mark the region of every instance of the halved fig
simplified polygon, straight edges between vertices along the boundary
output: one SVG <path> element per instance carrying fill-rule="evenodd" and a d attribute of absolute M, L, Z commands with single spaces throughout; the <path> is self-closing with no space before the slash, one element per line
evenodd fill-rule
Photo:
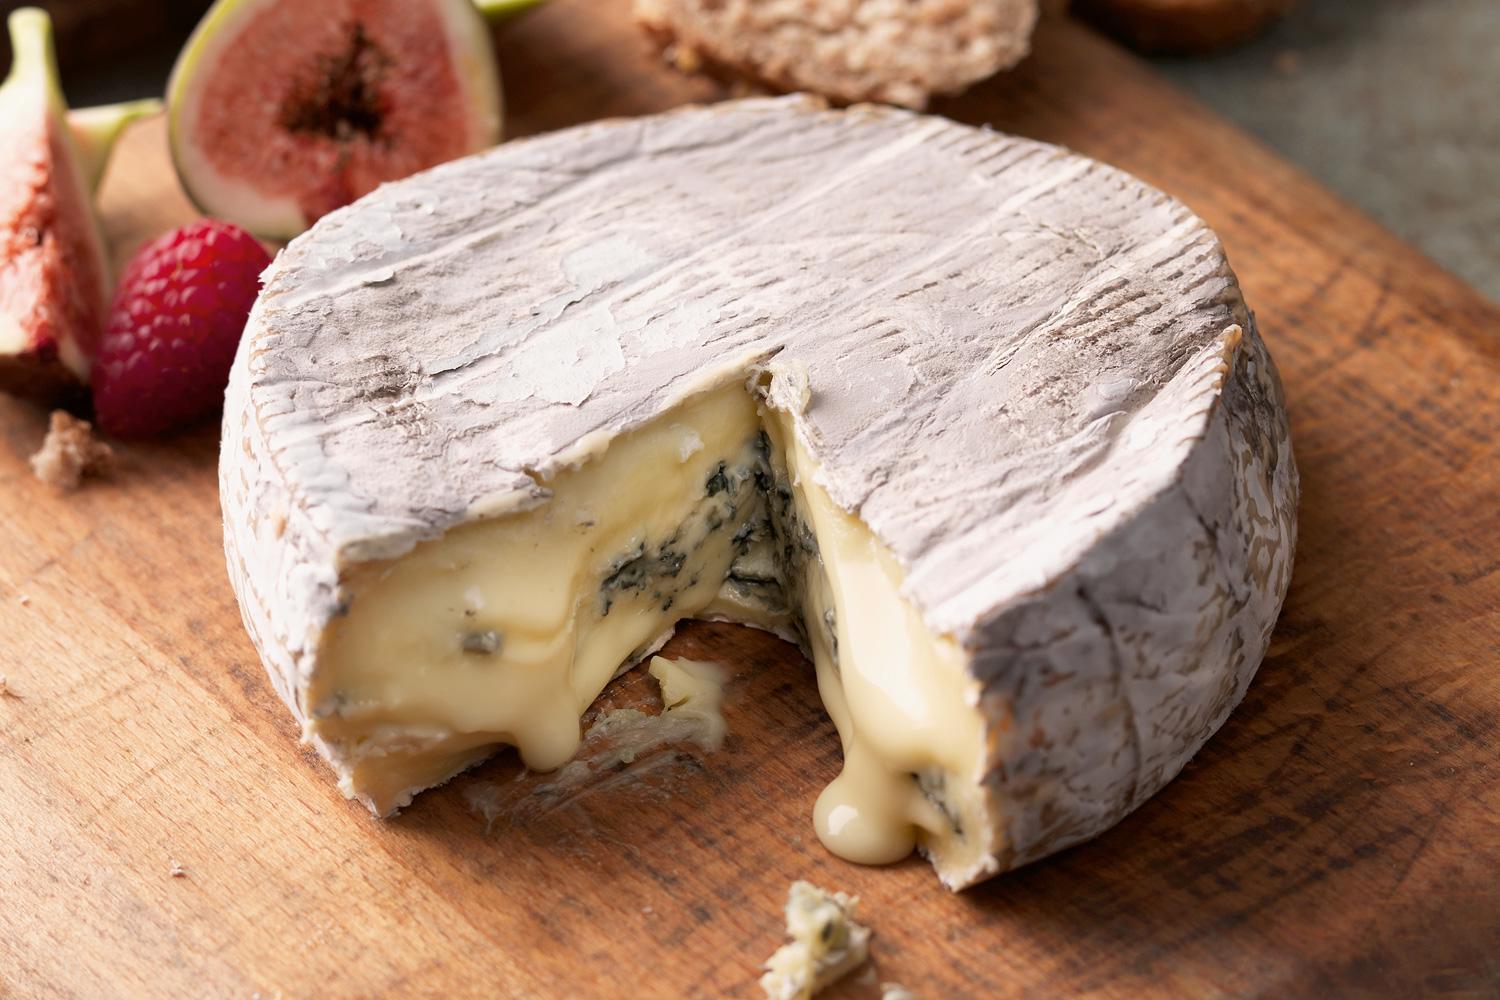
<path fill-rule="evenodd" d="M 218 0 L 199 24 L 173 70 L 167 93 L 172 154 L 185 190 L 206 214 L 230 220 L 266 238 L 289 239 L 322 215 L 357 198 L 382 183 L 488 147 L 498 141 L 501 122 L 500 85 L 488 28 L 470 0 Z"/>
<path fill-rule="evenodd" d="M 38 397 L 55 397 L 68 388 L 86 384 L 107 311 L 110 288 L 109 266 L 90 200 L 114 140 L 128 121 L 160 106 L 158 102 L 146 101 L 68 114 L 58 82 L 50 19 L 43 11 L 23 7 L 7 19 L 12 51 L 12 69 L 0 89 L 0 390 Z"/>

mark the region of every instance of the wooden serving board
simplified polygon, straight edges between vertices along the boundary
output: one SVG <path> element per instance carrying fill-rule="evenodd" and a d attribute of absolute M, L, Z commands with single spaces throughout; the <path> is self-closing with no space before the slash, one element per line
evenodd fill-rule
<path fill-rule="evenodd" d="M 935 111 L 1064 144 L 1131 170 L 1189 202 L 1222 234 L 1284 376 L 1304 486 L 1298 570 L 1272 650 L 1244 704 L 1177 781 L 1105 837 L 961 895 L 948 895 L 918 859 L 880 870 L 844 864 L 821 850 L 809 825 L 812 799 L 839 766 L 838 740 L 818 706 L 811 671 L 791 647 L 745 628 L 689 625 L 669 651 L 729 663 L 729 746 L 710 757 L 668 748 L 567 797 L 504 756 L 420 800 L 395 821 L 381 824 L 341 797 L 273 694 L 241 625 L 221 561 L 215 429 L 128 449 L 116 478 L 61 497 L 31 477 L 24 461 L 42 437 L 42 412 L 0 401 L 0 667 L 17 697 L 0 697 L 0 997 L 757 997 L 758 964 L 783 940 L 779 909 L 793 878 L 856 892 L 875 934 L 875 969 L 829 995 L 869 999 L 890 979 L 926 998 L 1498 996 L 1500 980 L 1500 311 L 1095 35 L 1062 21 L 1045 26 L 1027 66 Z M 556 1 L 499 33 L 514 136 L 720 95 L 660 68 L 635 37 L 618 2 Z M 103 194 L 108 227 L 118 251 L 193 214 L 173 184 L 159 122 L 131 134 Z M 653 686 L 636 675 L 609 696 L 614 703 L 649 703 Z"/>

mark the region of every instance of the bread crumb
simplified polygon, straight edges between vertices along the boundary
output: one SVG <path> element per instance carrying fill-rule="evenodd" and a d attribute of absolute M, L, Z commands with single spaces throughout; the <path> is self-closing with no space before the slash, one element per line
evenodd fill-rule
<path fill-rule="evenodd" d="M 691 46 L 674 45 L 668 47 L 664 54 L 667 62 L 680 72 L 691 74 L 700 71 L 703 65 L 700 55 Z"/>
<path fill-rule="evenodd" d="M 91 424 L 75 417 L 63 410 L 54 410 L 51 415 L 48 432 L 42 446 L 30 459 L 32 469 L 37 478 L 61 490 L 77 489 L 85 475 L 97 476 L 107 474 L 113 463 L 113 450 L 93 437 Z"/>
<path fill-rule="evenodd" d="M 9 698 L 21 700 L 22 696 L 17 692 L 9 688 L 7 679 L 5 675 L 0 675 L 0 698 Z"/>
<path fill-rule="evenodd" d="M 899 984 L 895 983 L 881 983 L 881 1000 L 915 1000 L 914 994 Z"/>
<path fill-rule="evenodd" d="M 18 598 L 18 603 L 23 607 L 29 606 L 31 602 L 29 595 L 21 594 Z"/>
<path fill-rule="evenodd" d="M 169 876 L 175 878 L 181 878 L 186 877 L 186 869 L 176 860 L 170 860 Z"/>

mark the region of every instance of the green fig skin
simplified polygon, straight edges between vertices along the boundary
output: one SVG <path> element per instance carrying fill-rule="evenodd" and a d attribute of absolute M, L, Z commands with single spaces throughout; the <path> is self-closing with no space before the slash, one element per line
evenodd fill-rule
<path fill-rule="evenodd" d="M 475 7 L 484 18 L 492 24 L 502 22 L 510 18 L 542 4 L 546 0 L 473 0 Z"/>
<path fill-rule="evenodd" d="M 163 108 L 161 100 L 154 98 L 68 111 L 67 119 L 77 153 L 79 164 L 91 192 L 97 192 L 116 142 L 130 124 L 140 119 L 160 113 Z"/>

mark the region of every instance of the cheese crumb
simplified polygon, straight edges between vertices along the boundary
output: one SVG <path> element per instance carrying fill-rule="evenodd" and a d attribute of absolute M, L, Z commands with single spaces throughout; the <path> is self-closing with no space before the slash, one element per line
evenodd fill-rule
<path fill-rule="evenodd" d="M 792 940 L 774 953 L 766 963 L 760 983 L 769 1000 L 807 1000 L 864 963 L 868 957 L 871 932 L 853 919 L 858 899 L 839 892 L 830 893 L 799 879 L 791 887 L 785 910 L 788 935 Z"/>
<path fill-rule="evenodd" d="M 169 873 L 170 877 L 177 878 L 186 877 L 186 869 L 177 860 L 171 860 L 170 863 Z"/>
<path fill-rule="evenodd" d="M 675 45 L 668 48 L 664 54 L 668 62 L 680 72 L 691 74 L 699 71 L 703 65 L 701 56 L 693 47 L 682 45 Z"/>
<path fill-rule="evenodd" d="M 725 669 L 717 663 L 687 660 L 669 660 L 660 656 L 653 656 L 647 670 L 658 683 L 664 706 L 663 715 L 680 721 L 681 739 L 695 743 L 703 750 L 712 752 L 721 748 L 727 733 L 727 725 L 721 713 L 722 690 L 725 679 Z"/>
<path fill-rule="evenodd" d="M 51 415 L 47 435 L 41 447 L 30 459 L 30 465 L 37 478 L 61 490 L 77 489 L 85 475 L 97 476 L 107 474 L 113 463 L 113 450 L 93 437 L 91 423 L 76 418 L 62 410 L 54 410 Z"/>

